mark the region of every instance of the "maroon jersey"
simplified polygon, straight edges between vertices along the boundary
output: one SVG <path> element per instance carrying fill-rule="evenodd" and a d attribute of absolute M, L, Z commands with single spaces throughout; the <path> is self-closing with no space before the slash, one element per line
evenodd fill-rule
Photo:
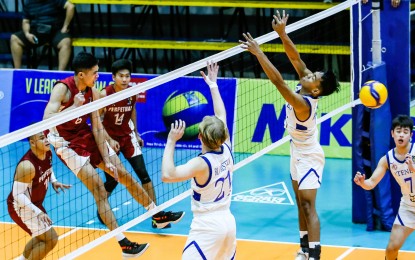
<path fill-rule="evenodd" d="M 50 179 L 52 172 L 52 152 L 48 151 L 44 160 L 40 160 L 30 149 L 22 158 L 19 163 L 27 160 L 31 162 L 35 169 L 35 175 L 28 187 L 27 194 L 33 204 L 42 209 L 43 209 L 42 204 L 46 195 Z M 14 199 L 11 191 L 8 197 L 7 202 L 9 205 L 13 204 Z"/>
<path fill-rule="evenodd" d="M 105 115 L 103 120 L 103 124 L 107 132 L 111 137 L 118 136 L 128 136 L 132 131 L 129 124 L 136 101 L 136 95 L 107 106 L 106 109 Z M 105 88 L 106 94 L 108 96 L 112 94 L 116 93 L 115 89 L 113 85 L 110 85 Z"/>
<path fill-rule="evenodd" d="M 58 126 L 56 128 L 60 136 L 64 138 L 65 140 L 70 141 L 77 137 L 82 136 L 81 132 L 82 133 L 92 132 L 86 121 L 90 114 L 87 114 L 69 121 Z M 61 104 L 60 112 L 69 107 L 73 105 L 75 95 L 79 93 L 79 91 L 76 86 L 75 81 L 73 76 L 71 76 L 55 83 L 55 85 L 59 83 L 65 84 L 68 88 L 71 94 L 69 101 Z M 87 87 L 85 91 L 84 96 L 85 100 L 83 104 L 91 103 L 93 99 L 92 96 L 92 88 Z"/>

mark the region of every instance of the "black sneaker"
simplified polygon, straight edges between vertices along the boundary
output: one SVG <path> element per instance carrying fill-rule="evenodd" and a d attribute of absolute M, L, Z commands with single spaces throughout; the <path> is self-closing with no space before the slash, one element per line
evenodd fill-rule
<path fill-rule="evenodd" d="M 186 213 L 182 211 L 176 212 L 168 211 L 170 212 L 161 211 L 152 216 L 152 226 L 156 226 L 156 228 L 160 229 L 164 228 L 170 223 L 177 223 L 182 219 L 185 214 Z"/>
<path fill-rule="evenodd" d="M 128 241 L 128 243 L 123 244 L 125 245 L 120 245 L 122 250 L 122 256 L 125 257 L 136 257 L 140 256 L 146 251 L 149 246 L 149 243 L 141 244 L 140 244 L 133 242 Z"/>

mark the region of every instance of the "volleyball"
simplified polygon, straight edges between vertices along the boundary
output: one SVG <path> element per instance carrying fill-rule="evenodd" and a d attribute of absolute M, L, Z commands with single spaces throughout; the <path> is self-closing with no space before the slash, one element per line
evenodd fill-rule
<path fill-rule="evenodd" d="M 203 119 L 204 116 L 208 115 L 209 111 L 209 106 L 208 102 L 206 98 L 201 92 L 197 91 L 189 91 L 182 93 L 178 93 L 178 91 L 175 91 L 168 97 L 164 103 L 162 113 L 163 121 L 166 128 L 170 131 L 171 124 L 176 120 L 182 119 L 186 123 L 186 127 L 183 138 L 188 139 L 192 139 L 197 137 L 199 124 Z"/>
<path fill-rule="evenodd" d="M 388 97 L 388 93 L 387 89 L 384 84 L 378 81 L 372 80 L 365 82 L 361 89 L 359 93 L 359 97 L 363 105 L 369 108 L 375 109 L 381 107 L 386 101 Z"/>

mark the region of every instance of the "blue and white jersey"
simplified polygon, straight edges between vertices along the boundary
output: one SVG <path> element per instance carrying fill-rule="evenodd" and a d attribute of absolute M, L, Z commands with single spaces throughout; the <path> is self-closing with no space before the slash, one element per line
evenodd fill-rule
<path fill-rule="evenodd" d="M 303 95 L 303 97 L 309 104 L 311 109 L 307 119 L 303 121 L 299 120 L 296 115 L 293 108 L 290 104 L 286 103 L 286 112 L 285 127 L 291 137 L 294 144 L 299 147 L 305 146 L 306 147 L 313 148 L 313 144 L 319 146 L 318 137 L 318 130 L 316 124 L 316 115 L 318 104 L 319 99 L 314 97 L 310 96 Z"/>
<path fill-rule="evenodd" d="M 206 183 L 197 183 L 194 177 L 191 181 L 191 188 L 193 192 L 191 203 L 191 208 L 194 213 L 199 213 L 217 211 L 229 210 L 230 206 L 232 191 L 232 181 L 234 160 L 229 143 L 224 143 L 221 147 L 221 151 L 217 152 L 213 151 L 202 154 L 199 156 L 209 165 L 209 177 Z"/>
<path fill-rule="evenodd" d="M 405 162 L 405 160 L 398 160 L 395 155 L 395 149 L 391 149 L 386 155 L 387 160 L 390 172 L 401 187 L 401 191 L 402 195 L 401 202 L 411 207 L 415 207 L 415 173 L 410 171 L 408 166 Z M 412 144 L 409 153 L 412 155 L 413 161 L 415 157 L 415 149 L 413 149 L 414 144 Z"/>

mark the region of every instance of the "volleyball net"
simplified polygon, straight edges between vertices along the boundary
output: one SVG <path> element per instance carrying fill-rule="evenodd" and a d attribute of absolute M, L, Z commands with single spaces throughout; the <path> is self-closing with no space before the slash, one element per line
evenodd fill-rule
<path fill-rule="evenodd" d="M 74 259 L 118 234 L 137 225 L 149 227 L 151 216 L 159 210 L 180 210 L 176 204 L 190 195 L 189 182 L 166 184 L 161 182 L 161 160 L 171 120 L 182 119 L 187 122 L 185 137 L 178 142 L 175 157 L 176 164 L 181 164 L 198 155 L 201 147 L 197 135 L 198 124 L 204 116 L 214 114 L 209 89 L 198 71 L 205 70 L 208 61 L 218 62 L 220 66 L 218 84 L 228 115 L 228 125 L 235 154 L 236 170 L 265 154 L 289 155 L 288 138 L 284 130 L 285 102 L 272 83 L 267 79 L 255 57 L 238 46 L 213 55 L 163 75 L 150 75 L 132 74 L 132 82 L 138 84 L 125 90 L 70 111 L 63 111 L 57 116 L 15 130 L 0 137 L 1 168 L 3 172 L 1 186 L 3 198 L 7 197 L 11 190 L 15 168 L 29 147 L 25 138 L 133 96 L 138 96 L 136 107 L 138 129 L 145 143 L 142 151 L 146 166 L 152 180 L 157 200 L 157 208 L 148 212 L 132 198 L 124 186 L 118 185 L 108 200 L 120 226 L 110 232 L 97 220 L 97 209 L 93 196 L 54 153 L 52 162 L 55 175 L 60 182 L 74 185 L 63 195 L 57 196 L 50 188 L 43 205 L 56 226 L 60 227 L 60 240 L 49 256 L 55 258 Z M 351 139 L 351 131 L 336 141 L 330 134 L 330 128 L 336 122 L 351 130 L 350 111 L 359 102 L 353 100 L 353 90 L 351 83 L 353 75 L 352 68 L 350 37 L 354 33 L 350 25 L 343 22 L 353 19 L 348 9 L 359 1 L 348 0 L 334 7 L 294 22 L 294 15 L 290 15 L 286 31 L 295 44 L 308 68 L 313 71 L 331 69 L 337 74 L 341 85 L 340 92 L 321 99 L 318 112 L 319 122 L 327 122 L 320 129 L 320 141 L 323 145 L 333 144 L 335 148 L 325 154 L 330 157 L 342 157 L 351 150 L 339 144 Z M 253 35 L 273 64 L 279 69 L 287 83 L 293 88 L 298 84 L 298 78 L 285 53 L 276 33 L 272 32 L 265 35 Z M 0 236 L 1 259 L 13 259 L 20 255 L 29 236 L 12 222 L 7 211 L 7 205 L 3 199 L 1 217 L 3 221 Z M 103 73 L 96 87 L 101 88 L 111 81 L 111 75 Z M 133 176 L 137 177 L 127 160 L 120 154 L 121 162 Z M 43 111 L 31 111 L 31 101 L 23 101 L 25 110 L 43 115 Z M 51 76 L 54 80 L 64 78 L 69 75 L 58 73 Z M 11 73 L 22 73 L 19 78 L 24 79 L 25 72 L 12 71 Z M 48 99 L 46 94 L 47 99 L 39 102 L 44 107 Z M 104 172 L 97 170 L 103 180 Z M 235 78 L 235 70 L 240 77 Z M 269 29 L 272 30 L 270 17 Z"/>

